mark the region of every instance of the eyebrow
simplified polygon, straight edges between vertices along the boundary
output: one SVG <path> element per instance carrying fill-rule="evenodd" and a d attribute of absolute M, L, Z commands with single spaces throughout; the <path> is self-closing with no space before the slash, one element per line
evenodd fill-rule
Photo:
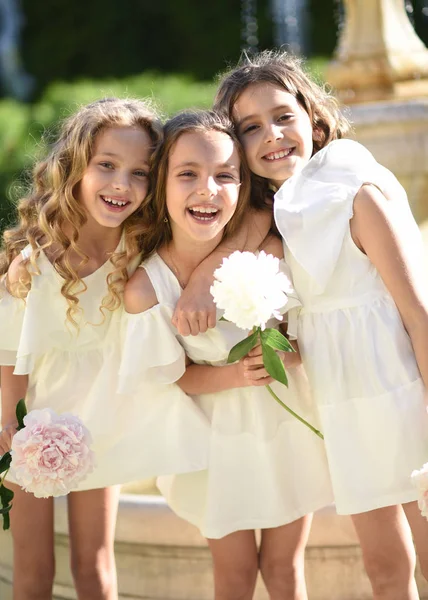
<path fill-rule="evenodd" d="M 112 152 L 108 152 L 100 151 L 96 153 L 94 153 L 93 158 L 99 156 L 108 156 L 114 158 L 119 158 L 121 157 L 117 154 Z M 145 165 L 149 165 L 149 163 L 147 160 L 143 159 L 140 161 L 137 160 L 136 162 L 140 162 Z"/>
<path fill-rule="evenodd" d="M 269 109 L 269 113 L 270 112 L 282 111 L 293 112 L 293 108 L 289 105 L 285 104 L 287 105 L 283 105 L 272 107 L 274 108 Z M 253 120 L 259 116 L 260 115 L 256 113 L 254 114 L 248 115 L 243 118 L 243 119 L 238 121 L 236 125 L 240 126 L 245 122 L 249 120 Z"/>
<path fill-rule="evenodd" d="M 179 169 L 187 167 L 200 167 L 201 165 L 200 163 L 192 161 L 188 162 L 184 162 L 172 167 L 173 170 Z M 239 170 L 237 169 L 239 168 L 230 163 L 224 163 L 220 165 L 217 166 L 220 168 L 227 168 L 235 170 Z"/>

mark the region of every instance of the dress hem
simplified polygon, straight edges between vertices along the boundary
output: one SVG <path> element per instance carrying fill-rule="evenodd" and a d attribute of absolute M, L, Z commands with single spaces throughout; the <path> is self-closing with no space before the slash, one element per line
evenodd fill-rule
<path fill-rule="evenodd" d="M 382 496 L 368 503 L 361 505 L 351 505 L 351 506 L 344 504 L 339 508 L 336 502 L 336 511 L 338 515 L 353 515 L 391 506 L 399 505 L 410 502 L 417 501 L 417 490 L 413 489 L 405 492 L 390 494 L 391 495 Z"/>
<path fill-rule="evenodd" d="M 201 534 L 208 539 L 220 539 L 235 532 L 245 530 L 254 530 L 275 528 L 292 523 L 305 516 L 313 513 L 327 506 L 331 505 L 333 501 L 331 495 L 328 500 L 319 501 L 310 507 L 295 511 L 292 515 L 283 518 L 263 521 L 259 519 L 246 519 L 238 523 L 234 522 L 230 527 L 225 526 L 219 531 L 214 531 L 200 527 L 194 515 L 174 509 L 173 505 L 169 503 L 168 504 L 175 514 L 197 527 Z"/>

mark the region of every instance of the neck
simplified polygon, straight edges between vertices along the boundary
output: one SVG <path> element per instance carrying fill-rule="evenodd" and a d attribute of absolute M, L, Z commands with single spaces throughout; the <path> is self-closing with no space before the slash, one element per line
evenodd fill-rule
<path fill-rule="evenodd" d="M 174 236 L 173 240 L 169 243 L 162 253 L 162 257 L 169 266 L 174 272 L 182 287 L 186 286 L 193 272 L 206 257 L 217 247 L 221 240 L 221 234 L 212 240 L 208 241 L 199 242 L 192 240 L 181 240 L 178 236 Z"/>
<path fill-rule="evenodd" d="M 102 226 L 95 222 L 91 222 L 88 220 L 79 230 L 78 246 L 80 250 L 90 257 L 98 257 L 102 258 L 106 253 L 110 253 L 114 251 L 118 245 L 122 234 L 122 228 L 110 228 Z"/>

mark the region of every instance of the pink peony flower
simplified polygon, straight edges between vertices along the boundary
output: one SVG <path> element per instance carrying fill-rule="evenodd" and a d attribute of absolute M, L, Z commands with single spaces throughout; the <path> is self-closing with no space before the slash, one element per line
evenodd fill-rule
<path fill-rule="evenodd" d="M 12 458 L 11 471 L 17 482 L 24 490 L 32 493 L 39 498 L 66 495 L 78 485 L 94 467 L 94 454 L 90 448 L 91 440 L 90 434 L 79 418 L 70 414 L 58 415 L 50 409 L 30 411 L 24 418 L 25 427 L 16 433 L 13 438 L 11 452 Z"/>
<path fill-rule="evenodd" d="M 422 515 L 423 516 L 428 519 L 428 462 L 419 470 L 414 470 L 411 475 L 412 480 L 418 491 L 418 505 Z"/>

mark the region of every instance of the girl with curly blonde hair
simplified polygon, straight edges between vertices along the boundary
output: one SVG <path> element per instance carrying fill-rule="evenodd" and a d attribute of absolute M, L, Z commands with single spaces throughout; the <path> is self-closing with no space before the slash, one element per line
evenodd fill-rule
<path fill-rule="evenodd" d="M 28 410 L 52 407 L 57 413 L 70 412 L 79 416 L 91 432 L 97 467 L 68 499 L 72 571 L 78 598 L 112 600 L 117 598 L 113 543 L 119 484 L 141 476 L 137 431 L 140 421 L 135 412 L 137 401 L 114 394 L 114 376 L 118 368 L 120 308 L 123 289 L 140 251 L 142 204 L 149 190 L 149 173 L 152 154 L 162 137 L 162 127 L 156 115 L 147 103 L 138 100 L 107 98 L 83 107 L 64 122 L 45 159 L 35 165 L 30 192 L 18 205 L 18 225 L 4 233 L 4 245 L 0 260 L 0 363 L 2 367 L 2 430 L 0 434 L 0 454 L 8 451 L 16 428 L 15 407 L 20 398 L 25 397 Z M 11 515 L 11 525 L 14 544 L 14 599 L 51 598 L 55 567 L 52 499 L 39 499 L 23 491 L 9 478 L 15 495 Z"/>

